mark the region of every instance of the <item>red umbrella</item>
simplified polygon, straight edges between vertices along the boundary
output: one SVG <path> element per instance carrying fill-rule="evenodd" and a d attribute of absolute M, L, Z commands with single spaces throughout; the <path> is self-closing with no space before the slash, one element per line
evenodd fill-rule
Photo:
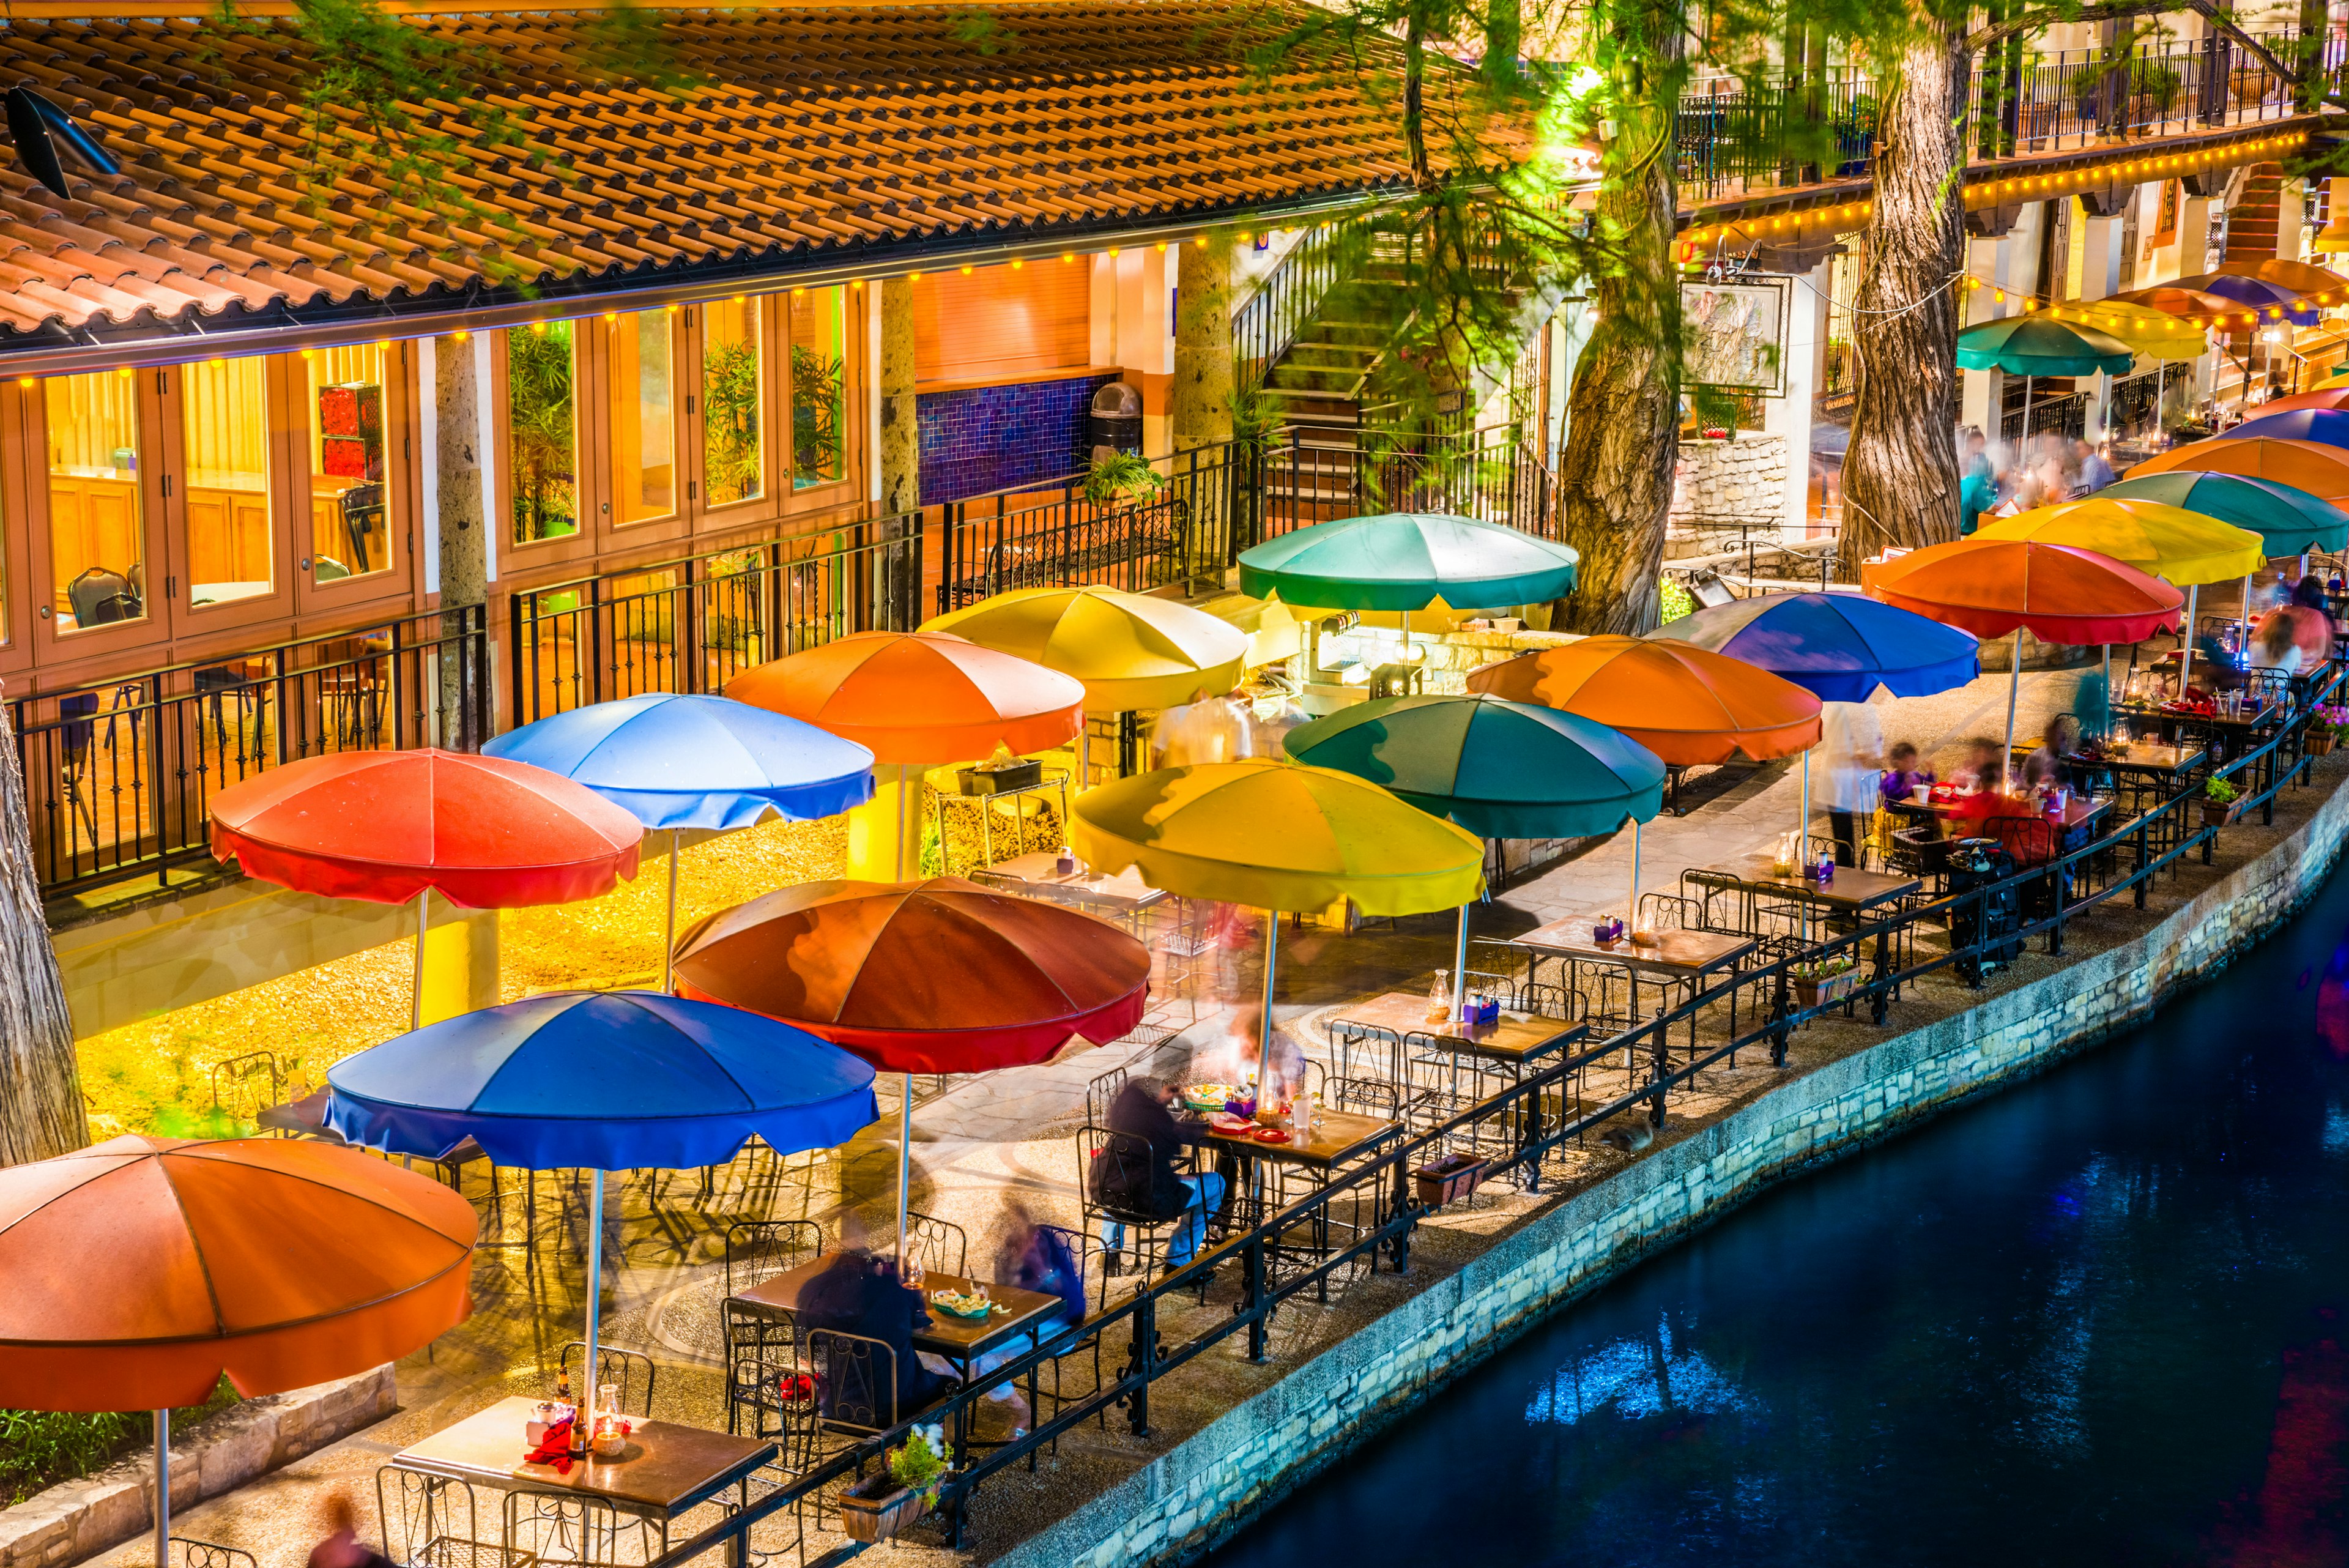
<path fill-rule="evenodd" d="M 503 909 L 572 901 L 602 894 L 636 873 L 642 826 L 631 814 L 580 784 L 529 763 L 436 750 L 333 753 L 295 762 L 220 792 L 211 803 L 212 850 L 221 861 L 234 859 L 245 874 L 297 890 L 387 904 L 418 898 L 418 1007 L 429 897 L 435 889 L 460 908 Z"/>
<path fill-rule="evenodd" d="M 1047 1061 L 1074 1035 L 1100 1044 L 1130 1033 L 1143 1014 L 1151 961 L 1146 945 L 1116 927 L 1064 906 L 994 892 L 956 877 L 903 884 L 831 880 L 786 888 L 704 918 L 683 933 L 673 961 L 678 994 L 737 1006 L 802 1027 L 882 1068 L 905 1074 L 899 1203 L 902 1242 L 910 1135 L 910 1075 L 918 1073 L 969 1073 Z"/>

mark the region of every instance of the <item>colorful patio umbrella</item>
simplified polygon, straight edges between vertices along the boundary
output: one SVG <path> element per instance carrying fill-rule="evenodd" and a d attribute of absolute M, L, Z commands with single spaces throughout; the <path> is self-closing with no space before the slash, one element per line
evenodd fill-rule
<path fill-rule="evenodd" d="M 666 828 L 669 833 L 668 881 L 661 988 L 668 987 L 667 961 L 674 943 L 681 832 L 688 828 L 720 831 L 750 826 L 771 813 L 792 821 L 836 815 L 872 796 L 874 755 L 864 748 L 803 722 L 718 696 L 650 693 L 553 714 L 485 743 L 482 754 L 529 763 L 578 782 L 632 814 L 647 830 Z"/>
<path fill-rule="evenodd" d="M 419 902 L 412 1023 L 420 1023 L 425 937 L 432 891 L 466 909 L 507 909 L 567 902 L 601 895 L 636 873 L 643 827 L 633 815 L 581 784 L 523 763 L 435 750 L 329 753 L 285 764 L 219 793 L 211 803 L 211 850 L 220 861 L 235 860 L 243 874 L 300 891 L 385 903 Z"/>
<path fill-rule="evenodd" d="M 2261 320 L 2282 320 L 2302 326 L 2313 325 L 2322 317 L 2319 309 L 2304 302 L 2299 291 L 2277 282 L 2220 271 L 2176 279 L 2171 286 L 2213 295 L 2232 302 L 2240 310 L 2256 314 Z"/>
<path fill-rule="evenodd" d="M 2311 441 L 2262 438 L 2256 435 L 2230 441 L 2205 440 L 2174 447 L 2132 466 L 2126 476 L 2132 479 L 2175 472 L 2199 472 L 2226 473 L 2289 485 L 2338 506 L 2349 502 L 2349 452 Z"/>
<path fill-rule="evenodd" d="M 1647 639 L 1682 642 L 1748 663 L 1804 688 L 1824 701 L 1865 702 L 1880 686 L 1898 697 L 1931 695 L 1966 683 L 1980 675 L 1978 640 L 1969 633 L 1867 597 L 1847 593 L 1800 592 L 1761 595 L 1697 610 L 1646 634 Z"/>
<path fill-rule="evenodd" d="M 2313 550 L 2338 551 L 2349 548 L 2349 512 L 2292 486 L 2250 477 L 2184 470 L 2127 479 L 2097 493 L 2099 498 L 2150 501 L 2198 513 L 2260 534 L 2269 556 L 2302 555 Z"/>
<path fill-rule="evenodd" d="M 2349 298 L 2349 279 L 2330 268 L 2310 263 L 2272 256 L 2251 260 L 2230 260 L 2213 270 L 2218 273 L 2243 275 L 2280 285 L 2318 304 L 2330 305 Z"/>
<path fill-rule="evenodd" d="M 1818 743 L 1821 703 L 1813 693 L 1742 660 L 1682 643 L 1608 635 L 1532 652 L 1474 670 L 1465 678 L 1469 691 L 1557 708 L 1619 730 L 1672 766 L 1723 763 L 1741 753 L 1757 762 L 1794 755 Z"/>
<path fill-rule="evenodd" d="M 2312 390 L 2273 398 L 2253 407 L 2248 418 L 2256 421 L 2271 414 L 2299 409 L 2339 410 L 2349 406 L 2349 365 L 2323 378 Z"/>
<path fill-rule="evenodd" d="M 2059 321 L 2080 324 L 2108 335 L 2138 354 L 2169 361 L 2191 360 L 2210 350 L 2207 329 L 2199 324 L 2148 305 L 2107 298 L 2075 306 L 2053 307 L 2044 314 Z"/>
<path fill-rule="evenodd" d="M 2240 302 L 2215 294 L 2171 284 L 2126 291 L 2107 297 L 2116 303 L 2142 305 L 2178 317 L 2207 325 L 2217 325 L 2240 320 L 2245 309 Z"/>
<path fill-rule="evenodd" d="M 1000 745 L 1019 755 L 1051 749 L 1071 742 L 1081 730 L 1084 691 L 1076 679 L 946 633 L 873 631 L 854 634 L 744 670 L 726 685 L 727 697 L 810 723 L 867 748 L 878 762 L 897 768 L 899 794 L 898 872 L 904 872 L 905 797 L 908 772 L 943 762 L 987 758 Z"/>
<path fill-rule="evenodd" d="M 1248 639 L 1239 628 L 1183 603 L 1099 586 L 1024 589 L 1002 594 L 925 623 L 924 631 L 948 633 L 1069 675 L 1083 684 L 1087 710 L 1108 712 L 1162 709 L 1191 701 L 1201 692 L 1218 696 L 1240 683 Z"/>
<path fill-rule="evenodd" d="M 1261 1049 L 1268 1053 L 1272 1038 L 1279 911 L 1324 909 L 1350 898 L 1368 915 L 1400 915 L 1460 908 L 1482 892 L 1485 846 L 1475 834 L 1421 811 L 1379 785 L 1342 772 L 1261 759 L 1163 769 L 1112 782 L 1079 796 L 1071 812 L 1074 850 L 1097 872 L 1113 875 L 1133 867 L 1147 884 L 1185 898 L 1213 899 L 1268 910 Z"/>
<path fill-rule="evenodd" d="M 1666 768 L 1655 753 L 1612 729 L 1570 713 L 1487 696 L 1407 695 L 1356 704 L 1290 730 L 1283 739 L 1289 755 L 1302 764 L 1336 769 L 1382 785 L 1416 808 L 1452 820 L 1484 839 L 1583 836 L 1613 833 L 1628 819 L 1633 827 L 1630 920 L 1637 921 L 1639 826 L 1661 811 Z M 1454 971 L 1454 1006 L 1464 996 L 1470 905 L 1461 905 Z"/>
<path fill-rule="evenodd" d="M 2266 439 L 2302 441 L 2334 448 L 2349 448 L 2349 411 L 2319 408 L 2282 409 L 2267 404 L 2252 411 L 2244 421 L 2209 439 L 2223 441 Z"/>
<path fill-rule="evenodd" d="M 2130 346 L 2111 335 L 2076 321 L 2058 320 L 2044 311 L 1979 323 L 1959 332 L 1956 359 L 1961 368 L 1980 370 L 1995 369 L 2029 378 L 2046 376 L 2076 377 L 2105 373 L 2126 374 L 2135 359 Z"/>
<path fill-rule="evenodd" d="M 2031 539 L 1988 538 L 1979 530 L 1975 535 L 1920 549 L 1885 562 L 1862 565 L 1864 590 L 1875 597 L 1985 637 L 2013 635 L 2006 753 L 2010 759 L 2019 688 L 2020 629 L 2028 628 L 2042 640 L 2076 645 L 2136 641 L 2178 623 L 2183 597 L 2177 588 L 2120 562 L 2084 549 Z"/>
<path fill-rule="evenodd" d="M 1285 604 L 1319 608 L 1409 612 L 1426 608 L 1439 598 L 1454 607 L 1495 607 L 1548 601 L 1571 591 L 1580 558 L 1572 547 L 1499 524 L 1443 514 L 1391 514 L 1342 519 L 1298 529 L 1253 547 L 1239 556 L 1241 592 L 1260 597 L 1277 594 Z"/>
<path fill-rule="evenodd" d="M 595 1430 L 605 1174 L 610 1169 L 698 1168 L 725 1164 L 755 1135 L 780 1156 L 842 1144 L 876 1118 L 871 1066 L 812 1034 L 738 1009 L 642 992 L 555 992 L 448 1019 L 348 1057 L 329 1069 L 326 1125 L 353 1145 L 439 1160 L 471 1137 L 493 1163 L 532 1169 L 589 1168 L 592 1174 L 585 1335 L 591 1371 L 583 1405 L 586 1433 Z"/>
<path fill-rule="evenodd" d="M 154 1410 L 156 1428 L 154 1547 L 157 1568 L 169 1568 L 171 1411 L 206 1401 L 223 1375 L 247 1397 L 285 1391 L 375 1367 L 419 1349 L 468 1316 L 476 1216 L 460 1193 L 367 1155 L 315 1141 L 243 1139 L 204 1142 L 127 1135 L 73 1153 L 0 1170 L 0 1273 L 10 1286 L 0 1300 L 0 1407 L 50 1411 Z"/>
<path fill-rule="evenodd" d="M 679 939 L 675 967 L 680 994 L 738 1007 L 798 1026 L 884 1069 L 906 1074 L 902 1111 L 899 1201 L 901 1251 L 909 1177 L 911 1075 L 971 1073 L 1047 1061 L 1074 1035 L 1102 1044 L 1132 1033 L 1144 1012 L 1151 961 L 1147 946 L 1117 928 L 1063 905 L 993 891 L 954 877 L 905 884 L 828 881 L 781 889 L 698 920 Z"/>

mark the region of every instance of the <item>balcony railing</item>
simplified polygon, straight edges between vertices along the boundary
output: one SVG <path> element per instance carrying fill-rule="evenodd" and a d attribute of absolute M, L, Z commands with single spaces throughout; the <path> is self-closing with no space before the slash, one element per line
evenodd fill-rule
<path fill-rule="evenodd" d="M 2077 50 L 1991 56 L 1977 67 L 1970 83 L 1964 130 L 1966 158 L 1980 161 L 2188 133 L 2287 118 L 2294 112 L 2294 85 L 2233 40 L 2215 37 L 2130 51 Z M 1700 200 L 1869 175 L 1872 165 L 1879 84 L 1863 77 L 1755 84 L 1719 78 L 1682 99 L 1676 136 L 1677 176 L 1683 194 Z M 2294 35 L 2280 34 L 2259 40 L 2280 62 L 2292 63 L 2298 45 Z M 2343 45 L 2329 39 L 2321 68 L 2329 81 L 2343 71 Z"/>

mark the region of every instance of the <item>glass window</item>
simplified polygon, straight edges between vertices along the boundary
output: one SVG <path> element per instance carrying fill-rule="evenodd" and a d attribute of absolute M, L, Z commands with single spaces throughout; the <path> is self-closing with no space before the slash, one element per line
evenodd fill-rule
<path fill-rule="evenodd" d="M 666 309 L 621 315 L 611 321 L 611 427 L 616 522 L 623 524 L 672 514 L 677 509 L 671 313 Z"/>
<path fill-rule="evenodd" d="M 273 550 L 267 452 L 269 417 L 264 359 L 257 357 L 192 364 L 182 368 L 182 423 L 187 471 L 184 497 L 188 543 L 189 602 L 191 607 L 267 595 L 273 587 Z"/>
<path fill-rule="evenodd" d="M 762 428 L 765 386 L 761 297 L 711 303 L 703 307 L 702 401 L 705 480 L 709 504 L 718 505 L 755 498 L 763 493 Z"/>
<path fill-rule="evenodd" d="M 302 552 L 310 557 L 312 580 L 320 583 L 386 571 L 390 562 L 388 540 L 388 493 L 385 416 L 388 345 L 378 344 L 306 352 L 303 357 L 308 427 L 309 533 Z"/>
<path fill-rule="evenodd" d="M 570 322 L 554 322 L 507 332 L 507 406 L 513 539 L 518 544 L 565 536 L 578 533 L 574 328 Z"/>
<path fill-rule="evenodd" d="M 70 630 L 141 618 L 146 615 L 141 495 L 139 478 L 140 441 L 136 377 L 129 369 L 49 379 L 45 382 L 53 585 L 52 610 L 61 629 Z"/>
<path fill-rule="evenodd" d="M 794 294 L 791 301 L 791 366 L 792 405 L 793 482 L 796 489 L 836 482 L 844 477 L 845 388 L 845 288 L 837 286 Z"/>

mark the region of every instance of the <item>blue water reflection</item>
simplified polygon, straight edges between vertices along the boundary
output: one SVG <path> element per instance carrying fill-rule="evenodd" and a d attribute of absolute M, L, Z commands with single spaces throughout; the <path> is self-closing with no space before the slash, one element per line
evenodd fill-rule
<path fill-rule="evenodd" d="M 1560 1315 L 1291 1498 L 1210 1560 L 1218 1568 L 1317 1562 L 1545 1564 L 2220 1564 L 2276 1568 L 2349 1565 L 2349 1360 L 2340 1317 L 2349 1289 L 2349 879 L 2337 877 L 2288 930 L 2131 1038 L 1913 1136 L 1775 1193 Z"/>

